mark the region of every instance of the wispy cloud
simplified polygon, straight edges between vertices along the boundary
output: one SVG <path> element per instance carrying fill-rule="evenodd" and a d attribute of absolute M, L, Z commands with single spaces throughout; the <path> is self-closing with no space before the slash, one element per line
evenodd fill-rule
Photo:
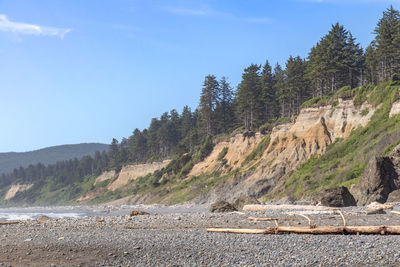
<path fill-rule="evenodd" d="M 42 26 L 31 24 L 18 22 L 14 22 L 9 20 L 6 15 L 0 13 L 0 31 L 16 33 L 17 34 L 45 36 L 54 36 L 63 39 L 67 33 L 71 31 L 71 29 L 58 28 L 52 27 Z"/>
<path fill-rule="evenodd" d="M 162 9 L 167 12 L 175 15 L 194 16 L 212 16 L 212 17 L 228 19 L 238 20 L 251 23 L 267 23 L 271 22 L 271 19 L 266 17 L 241 17 L 231 13 L 229 13 L 218 11 L 208 8 L 188 8 L 176 7 L 172 7 L 168 6 L 170 7 L 163 7 Z"/>
<path fill-rule="evenodd" d="M 189 8 L 171 7 L 164 7 L 163 9 L 168 12 L 174 14 L 180 15 L 197 16 L 202 16 L 210 14 L 210 11 L 204 8 L 194 9 Z"/>
<path fill-rule="evenodd" d="M 250 18 L 244 18 L 245 21 L 253 23 L 270 23 L 271 21 L 271 19 L 266 17 L 254 17 Z"/>

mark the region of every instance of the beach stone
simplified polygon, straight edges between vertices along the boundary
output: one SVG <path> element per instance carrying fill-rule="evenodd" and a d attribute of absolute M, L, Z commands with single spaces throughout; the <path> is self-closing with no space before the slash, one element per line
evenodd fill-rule
<path fill-rule="evenodd" d="M 337 187 L 321 190 L 312 194 L 311 199 L 314 204 L 319 203 L 326 206 L 335 207 L 341 207 L 356 206 L 356 202 L 354 198 L 346 187 L 340 186 L 342 187 Z"/>
<path fill-rule="evenodd" d="M 400 202 L 400 189 L 396 190 L 395 190 L 390 193 L 386 202 L 392 203 L 393 202 Z"/>
<path fill-rule="evenodd" d="M 149 213 L 144 211 L 138 210 L 132 210 L 130 213 L 131 218 L 132 216 L 145 215 L 149 215 Z"/>
<path fill-rule="evenodd" d="M 210 212 L 228 212 L 237 211 L 237 209 L 231 204 L 225 201 L 218 201 L 214 203 L 212 203 L 210 208 Z"/>
<path fill-rule="evenodd" d="M 51 218 L 45 215 L 41 215 L 37 220 L 42 222 L 50 220 Z"/>
<path fill-rule="evenodd" d="M 373 157 L 368 163 L 361 179 L 360 180 L 360 197 L 357 203 L 359 205 L 366 205 L 370 203 L 375 201 L 381 203 L 385 203 L 390 193 L 395 190 L 399 189 L 399 178 L 392 161 L 389 157 Z"/>
<path fill-rule="evenodd" d="M 238 210 L 242 210 L 245 205 L 254 204 L 260 204 L 260 202 L 256 199 L 258 198 L 247 196 L 241 196 L 235 200 L 233 204 L 234 207 Z"/>

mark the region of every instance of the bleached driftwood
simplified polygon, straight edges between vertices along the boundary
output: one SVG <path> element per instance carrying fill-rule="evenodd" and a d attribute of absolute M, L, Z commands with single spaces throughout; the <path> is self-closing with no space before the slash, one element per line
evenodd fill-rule
<path fill-rule="evenodd" d="M 321 211 L 325 211 L 329 210 L 332 211 L 337 209 L 337 208 L 322 206 L 301 205 L 284 204 L 282 205 L 267 205 L 256 204 L 252 205 L 246 205 L 243 207 L 243 211 L 254 211 L 275 210 L 302 210 Z"/>
<path fill-rule="evenodd" d="M 246 234 L 273 234 L 284 233 L 307 234 L 312 234 L 316 235 L 321 234 L 353 234 L 358 235 L 363 234 L 400 235 L 400 226 L 384 226 L 386 225 L 378 226 L 348 226 L 345 218 L 343 214 L 340 210 L 336 209 L 336 210 L 340 215 L 343 221 L 343 226 L 316 226 L 315 224 L 311 224 L 311 219 L 305 215 L 299 214 L 292 214 L 295 215 L 300 215 L 308 220 L 309 226 L 307 227 L 283 226 L 279 226 L 276 218 L 254 218 L 252 217 L 248 218 L 258 221 L 275 221 L 275 227 L 270 227 L 263 229 L 248 229 L 226 228 L 209 228 L 205 230 L 208 232 L 233 233 Z M 400 214 L 400 212 L 395 212 L 391 211 L 396 214 Z"/>
<path fill-rule="evenodd" d="M 279 219 L 277 218 L 263 218 L 249 217 L 248 219 L 251 221 L 257 221 L 255 222 L 260 221 L 275 221 Z"/>
<path fill-rule="evenodd" d="M 21 222 L 19 221 L 8 221 L 6 222 L 0 222 L 0 225 L 8 225 L 17 224 Z"/>
<path fill-rule="evenodd" d="M 382 214 L 386 214 L 387 213 L 383 210 L 385 209 L 379 208 L 375 208 L 377 209 L 367 209 L 365 213 L 366 213 L 366 215 Z"/>
<path fill-rule="evenodd" d="M 395 235 L 400 235 L 400 226 L 324 226 L 312 228 L 308 227 L 279 226 L 277 227 L 270 227 L 263 229 L 246 229 L 224 228 L 209 228 L 205 230 L 208 232 L 233 233 L 246 234 L 272 234 L 285 233 L 308 234 L 312 234 L 316 235 L 321 234 L 349 234 L 362 235 L 366 234 Z"/>
<path fill-rule="evenodd" d="M 400 211 L 391 211 L 391 213 L 400 215 Z"/>
<path fill-rule="evenodd" d="M 373 202 L 366 206 L 367 208 L 367 209 L 371 210 L 376 209 L 383 209 L 381 210 L 389 209 L 393 209 L 393 205 L 389 204 L 382 204 L 377 202 Z"/>

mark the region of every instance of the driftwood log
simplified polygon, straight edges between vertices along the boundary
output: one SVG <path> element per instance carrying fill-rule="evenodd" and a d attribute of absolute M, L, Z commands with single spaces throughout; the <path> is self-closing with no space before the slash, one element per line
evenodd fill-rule
<path fill-rule="evenodd" d="M 337 208 L 331 207 L 321 206 L 301 205 L 284 204 L 280 205 L 271 205 L 253 204 L 251 205 L 246 205 L 243 207 L 243 211 L 254 211 L 275 210 L 299 210 L 320 211 L 332 211 L 337 210 Z"/>
<path fill-rule="evenodd" d="M 224 228 L 209 228 L 205 230 L 208 232 L 231 233 L 246 234 L 272 234 L 285 233 L 308 234 L 312 234 L 316 235 L 321 234 L 349 234 L 360 235 L 369 234 L 392 235 L 400 235 L 400 226 L 322 226 L 313 228 L 307 227 L 280 226 L 276 227 L 270 227 L 263 229 L 246 229 Z"/>
<path fill-rule="evenodd" d="M 17 224 L 21 222 L 19 221 L 8 221 L 6 222 L 0 222 L 0 225 L 8 225 Z"/>

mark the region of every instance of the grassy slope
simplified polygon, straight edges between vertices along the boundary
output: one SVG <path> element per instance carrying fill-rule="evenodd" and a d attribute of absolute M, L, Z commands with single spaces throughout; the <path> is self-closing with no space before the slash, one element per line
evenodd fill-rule
<path fill-rule="evenodd" d="M 396 115 L 391 118 L 388 116 L 393 102 L 397 100 L 399 96 L 399 84 L 395 83 L 383 83 L 375 87 L 363 87 L 353 90 L 354 99 L 360 104 L 365 100 L 376 106 L 380 105 L 371 119 L 370 123 L 365 127 L 360 127 L 352 131 L 351 135 L 345 140 L 336 140 L 333 144 L 329 146 L 326 153 L 318 158 L 314 157 L 304 163 L 296 170 L 290 173 L 284 177 L 284 186 L 277 192 L 267 194 L 265 198 L 277 198 L 285 196 L 296 199 L 300 198 L 322 189 L 340 185 L 349 187 L 353 184 L 358 184 L 359 180 L 363 173 L 367 162 L 374 155 L 380 155 L 388 152 L 393 145 L 399 142 L 400 136 L 400 115 Z M 333 97 L 331 100 L 323 99 L 324 104 L 335 101 Z"/>

